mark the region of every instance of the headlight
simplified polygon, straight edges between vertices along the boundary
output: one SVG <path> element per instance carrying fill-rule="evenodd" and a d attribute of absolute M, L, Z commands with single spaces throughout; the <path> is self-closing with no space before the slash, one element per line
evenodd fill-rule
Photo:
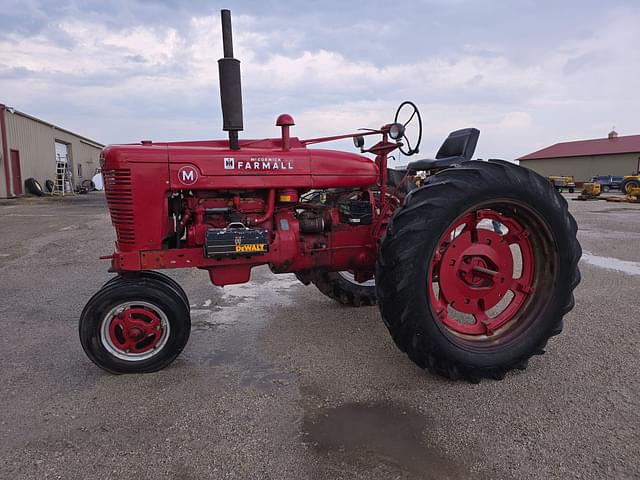
<path fill-rule="evenodd" d="M 403 137 L 404 135 L 405 130 L 404 126 L 400 123 L 393 123 L 389 128 L 389 135 L 392 139 L 397 140 Z"/>

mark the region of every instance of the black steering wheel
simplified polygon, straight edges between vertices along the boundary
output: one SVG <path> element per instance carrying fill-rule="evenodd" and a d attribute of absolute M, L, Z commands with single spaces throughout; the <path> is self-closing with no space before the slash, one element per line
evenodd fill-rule
<path fill-rule="evenodd" d="M 399 106 L 395 114 L 394 123 L 400 123 L 404 126 L 404 131 L 401 138 L 405 141 L 399 146 L 399 150 L 406 156 L 410 156 L 419 152 L 419 147 L 421 142 L 422 132 L 422 123 L 419 111 L 416 105 L 410 101 L 404 101 Z M 413 147 L 406 135 L 407 126 L 415 119 L 417 119 L 418 134 L 417 139 Z M 402 112 L 404 117 L 403 109 L 409 114 L 408 119 L 403 122 L 399 121 Z M 404 149 L 405 145 L 408 149 Z"/>

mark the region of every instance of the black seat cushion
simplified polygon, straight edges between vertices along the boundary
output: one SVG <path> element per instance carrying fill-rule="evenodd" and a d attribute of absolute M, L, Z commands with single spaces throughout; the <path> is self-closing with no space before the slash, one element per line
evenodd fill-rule
<path fill-rule="evenodd" d="M 468 128 L 451 132 L 440 148 L 435 159 L 423 159 L 408 163 L 407 170 L 412 172 L 446 168 L 471 160 L 475 150 L 480 133 L 478 129 L 472 128 Z"/>
<path fill-rule="evenodd" d="M 436 159 L 461 156 L 465 158 L 465 162 L 471 160 L 476 147 L 480 132 L 478 129 L 472 128 L 468 128 L 451 132 L 440 148 L 436 155 Z"/>
<path fill-rule="evenodd" d="M 466 161 L 465 157 L 459 156 L 449 157 L 437 159 L 424 159 L 418 160 L 411 162 L 407 165 L 407 171 L 413 172 L 431 170 L 451 167 L 452 165 L 456 165 L 462 163 Z"/>

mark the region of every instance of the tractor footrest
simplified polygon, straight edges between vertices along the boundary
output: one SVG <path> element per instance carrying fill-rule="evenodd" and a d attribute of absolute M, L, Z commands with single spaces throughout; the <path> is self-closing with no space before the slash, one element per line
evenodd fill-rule
<path fill-rule="evenodd" d="M 222 229 L 215 228 L 207 230 L 205 240 L 204 251 L 206 258 L 248 256 L 263 255 L 269 252 L 269 231 L 265 229 L 239 228 L 224 228 Z"/>

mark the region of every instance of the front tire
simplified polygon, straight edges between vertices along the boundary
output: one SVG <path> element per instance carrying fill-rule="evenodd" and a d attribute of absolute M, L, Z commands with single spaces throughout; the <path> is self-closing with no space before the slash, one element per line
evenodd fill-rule
<path fill-rule="evenodd" d="M 158 371 L 173 362 L 187 343 L 190 332 L 190 320 L 189 311 L 182 298 L 173 288 L 158 279 L 142 278 L 123 278 L 104 287 L 91 298 L 82 312 L 79 324 L 80 341 L 86 354 L 97 366 L 112 373 L 148 373 Z"/>
<path fill-rule="evenodd" d="M 134 280 L 138 278 L 146 278 L 159 281 L 171 288 L 181 297 L 188 310 L 190 310 L 190 304 L 186 293 L 179 283 L 169 276 L 157 271 L 151 270 L 143 270 L 141 271 L 136 271 L 120 273 L 113 277 L 104 284 L 103 288 L 118 282 Z"/>
<path fill-rule="evenodd" d="M 526 368 L 529 357 L 542 353 L 549 338 L 562 331 L 562 317 L 574 307 L 573 291 L 581 279 L 577 266 L 582 251 L 576 237 L 577 225 L 567 208 L 567 203 L 544 178 L 527 169 L 505 162 L 471 161 L 458 168 L 447 169 L 428 179 L 426 185 L 408 195 L 404 205 L 394 214 L 382 243 L 376 269 L 378 303 L 384 321 L 397 345 L 419 366 L 451 379 L 464 378 L 474 382 L 484 377 L 502 379 L 509 370 Z M 503 227 L 495 230 L 492 222 L 499 222 Z"/>

